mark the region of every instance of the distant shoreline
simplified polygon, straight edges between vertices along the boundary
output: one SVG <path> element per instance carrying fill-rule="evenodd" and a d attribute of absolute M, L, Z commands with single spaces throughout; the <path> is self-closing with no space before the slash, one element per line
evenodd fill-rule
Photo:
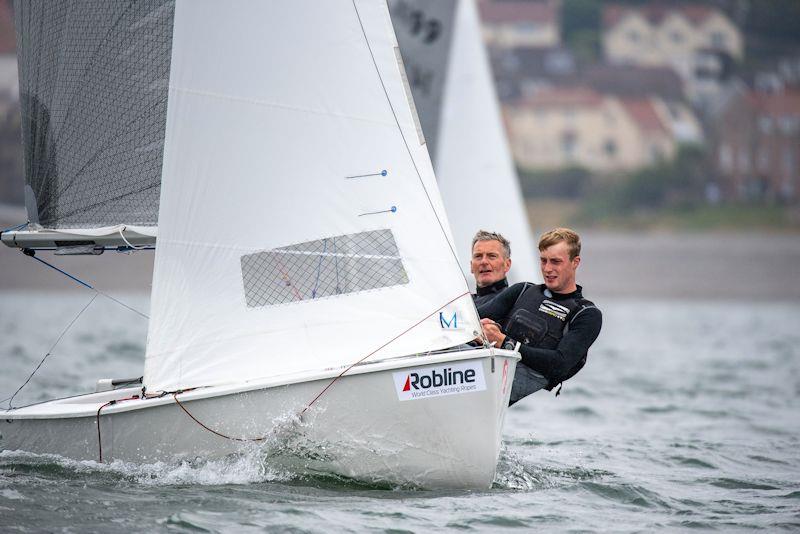
<path fill-rule="evenodd" d="M 601 299 L 605 297 L 707 299 L 717 300 L 738 299 L 800 301 L 800 236 L 792 234 L 714 232 L 710 233 L 630 232 L 603 230 L 581 230 L 583 249 L 579 278 L 588 298 Z M 151 250 L 130 254 L 107 252 L 101 256 L 54 257 L 51 253 L 42 253 L 45 258 L 78 277 L 106 291 L 150 292 L 154 254 Z M 61 291 L 79 288 L 73 281 L 6 246 L 0 246 L 0 291 Z M 19 218 L 6 217 L 8 210 L 0 206 L 0 229 L 19 223 Z M 531 279 L 538 279 L 537 273 L 531 273 Z"/>

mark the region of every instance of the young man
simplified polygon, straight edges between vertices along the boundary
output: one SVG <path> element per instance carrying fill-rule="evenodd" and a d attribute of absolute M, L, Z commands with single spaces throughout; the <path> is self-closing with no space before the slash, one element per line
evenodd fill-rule
<path fill-rule="evenodd" d="M 470 270 L 476 281 L 476 292 L 473 296 L 476 306 L 485 304 L 501 291 L 509 286 L 506 277 L 511 265 L 510 252 L 510 242 L 500 234 L 483 230 L 479 230 L 472 241 L 472 253 L 470 265 Z"/>
<path fill-rule="evenodd" d="M 580 263 L 580 237 L 574 231 L 564 228 L 557 228 L 542 235 L 539 244 L 541 273 L 545 284 L 538 285 L 527 283 L 515 284 L 478 308 L 484 332 L 489 341 L 502 348 L 513 349 L 518 343 L 522 361 L 518 364 L 511 392 L 510 405 L 543 387 L 550 390 L 577 373 L 585 364 L 589 348 L 598 336 L 602 325 L 602 313 L 593 303 L 583 298 L 582 289 L 576 282 L 576 271 Z"/>

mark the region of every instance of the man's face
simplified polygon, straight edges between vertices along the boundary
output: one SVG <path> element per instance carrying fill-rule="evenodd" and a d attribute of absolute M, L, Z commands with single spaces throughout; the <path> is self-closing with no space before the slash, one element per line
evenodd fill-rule
<path fill-rule="evenodd" d="M 506 277 L 511 265 L 511 258 L 505 258 L 502 245 L 499 241 L 493 240 L 477 241 L 473 247 L 470 267 L 471 273 L 475 276 L 477 287 L 486 287 Z"/>
<path fill-rule="evenodd" d="M 576 270 L 580 262 L 580 256 L 576 256 L 574 259 L 570 260 L 569 255 L 569 249 L 567 243 L 562 241 L 555 244 L 540 252 L 541 270 L 545 285 L 551 291 L 557 293 L 570 293 L 576 289 Z"/>

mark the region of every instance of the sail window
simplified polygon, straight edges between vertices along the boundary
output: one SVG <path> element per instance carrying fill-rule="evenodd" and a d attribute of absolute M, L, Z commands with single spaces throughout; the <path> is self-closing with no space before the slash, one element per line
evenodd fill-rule
<path fill-rule="evenodd" d="M 247 307 L 261 307 L 322 298 L 405 284 L 409 281 L 401 260 L 393 234 L 389 228 L 325 238 L 245 255 L 241 257 L 241 268 Z"/>

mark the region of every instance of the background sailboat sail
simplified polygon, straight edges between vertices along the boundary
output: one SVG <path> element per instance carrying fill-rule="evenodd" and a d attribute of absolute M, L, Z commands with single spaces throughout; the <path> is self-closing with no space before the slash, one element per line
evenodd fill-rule
<path fill-rule="evenodd" d="M 411 84 L 414 97 L 429 146 L 439 186 L 452 226 L 462 268 L 469 273 L 470 244 L 474 233 L 480 228 L 501 232 L 512 241 L 513 265 L 509 278 L 513 281 L 530 280 L 536 273 L 536 254 L 522 197 L 506 138 L 486 52 L 481 38 L 479 21 L 474 0 L 392 0 L 391 4 L 398 40 L 408 70 L 422 72 L 436 81 L 428 88 L 423 83 Z M 423 21 L 435 21 L 442 27 L 441 35 L 452 36 L 452 44 L 442 39 L 424 43 L 424 32 L 418 31 L 403 18 L 403 13 L 414 13 L 416 18 Z M 441 89 L 444 95 L 428 94 Z M 436 139 L 436 145 L 431 145 L 430 138 Z"/>
<path fill-rule="evenodd" d="M 456 7 L 456 0 L 389 0 L 388 4 L 410 85 L 429 153 L 435 166 L 439 131 L 440 113 L 450 54 Z"/>
<path fill-rule="evenodd" d="M 157 222 L 173 18 L 173 1 L 156 0 L 123 3 L 90 0 L 77 2 L 16 1 L 14 7 L 18 46 L 26 178 L 26 204 L 32 229 L 96 235 L 118 231 L 117 225 L 137 226 L 140 233 L 154 235 Z"/>
<path fill-rule="evenodd" d="M 168 390 L 321 370 L 354 363 L 425 318 L 421 324 L 374 355 L 378 359 L 446 348 L 472 339 L 479 323 L 452 249 L 452 240 L 427 152 L 418 134 L 386 5 L 368 0 L 331 2 L 240 2 L 235 8 L 218 2 L 178 1 L 176 7 L 159 224 L 144 382 L 149 391 Z"/>

